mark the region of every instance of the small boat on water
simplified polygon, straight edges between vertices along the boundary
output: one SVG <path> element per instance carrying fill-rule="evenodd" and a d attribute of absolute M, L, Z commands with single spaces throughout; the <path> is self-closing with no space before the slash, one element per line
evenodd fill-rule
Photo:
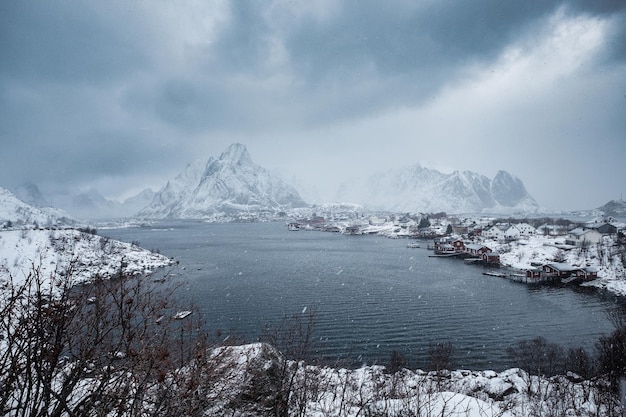
<path fill-rule="evenodd" d="M 181 311 L 175 314 L 174 318 L 178 320 L 181 320 L 185 318 L 190 315 L 191 315 L 191 311 L 187 310 L 183 310 L 185 311 Z"/>
<path fill-rule="evenodd" d="M 417 242 L 410 242 L 407 244 L 407 248 L 419 248 L 422 246 Z"/>
<path fill-rule="evenodd" d="M 498 272 L 484 272 L 481 274 L 485 275 L 497 277 L 506 277 L 508 276 L 504 273 Z"/>
<path fill-rule="evenodd" d="M 287 226 L 288 230 L 292 231 L 296 231 L 300 230 L 300 224 L 296 222 L 290 222 Z"/>

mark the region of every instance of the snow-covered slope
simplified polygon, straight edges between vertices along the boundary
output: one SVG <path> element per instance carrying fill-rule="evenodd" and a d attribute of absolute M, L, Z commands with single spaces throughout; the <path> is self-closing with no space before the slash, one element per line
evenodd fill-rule
<path fill-rule="evenodd" d="M 535 200 L 526 190 L 521 180 L 504 171 L 499 171 L 493 180 L 483 175 L 468 171 L 455 171 L 450 174 L 444 174 L 436 170 L 425 168 L 419 165 L 413 165 L 373 176 L 365 180 L 356 180 L 342 186 L 336 199 L 343 201 L 350 201 L 361 204 L 372 209 L 399 212 L 428 212 L 471 213 L 489 212 L 498 213 L 525 212 L 536 212 L 538 205 Z"/>
<path fill-rule="evenodd" d="M 619 199 L 621 200 L 612 200 L 595 210 L 602 212 L 603 216 L 610 216 L 618 218 L 626 218 L 626 201 Z"/>
<path fill-rule="evenodd" d="M 479 371 L 460 370 L 427 372 L 403 368 L 395 372 L 382 366 L 364 366 L 357 369 L 331 368 L 287 360 L 275 347 L 261 342 L 247 345 L 219 347 L 213 350 L 208 363 L 214 374 L 220 376 L 208 384 L 208 398 L 213 399 L 210 407 L 204 410 L 204 415 L 266 416 L 275 410 L 281 387 L 288 386 L 283 414 L 311 417 L 334 416 L 356 417 L 363 416 L 515 417 L 554 415 L 554 409 L 567 416 L 607 415 L 605 407 L 607 402 L 597 397 L 597 386 L 574 375 L 550 377 L 536 376 L 518 368 L 497 372 L 491 370 Z"/>
<path fill-rule="evenodd" d="M 117 241 L 100 236 L 71 229 L 63 230 L 44 230 L 23 229 L 0 231 L 0 280 L 6 279 L 10 276 L 15 280 L 19 280 L 28 275 L 34 268 L 38 268 L 43 278 L 65 273 L 71 266 L 74 279 L 78 281 L 88 280 L 97 274 L 108 276 L 118 272 L 121 267 L 126 273 L 147 273 L 170 264 L 171 260 L 162 255 L 154 253 L 131 244 Z"/>
<path fill-rule="evenodd" d="M 28 224 L 37 224 L 41 226 L 49 225 L 53 225 L 59 222 L 68 221 L 68 214 L 60 210 L 47 207 L 38 208 L 24 202 L 7 189 L 0 187 L 0 225 L 10 223 L 15 225 Z"/>
<path fill-rule="evenodd" d="M 245 146 L 233 143 L 218 159 L 211 158 L 204 164 L 198 161 L 188 165 L 183 172 L 164 186 L 155 196 L 151 204 L 139 213 L 138 217 L 157 218 L 203 218 L 213 216 L 217 213 L 232 214 L 244 212 L 268 210 L 279 210 L 297 207 L 302 207 L 306 205 L 296 190 L 281 179 L 253 162 Z"/>

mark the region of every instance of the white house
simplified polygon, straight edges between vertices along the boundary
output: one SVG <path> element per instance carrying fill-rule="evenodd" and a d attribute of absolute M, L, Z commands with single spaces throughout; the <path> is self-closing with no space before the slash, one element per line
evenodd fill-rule
<path fill-rule="evenodd" d="M 494 225 L 482 231 L 482 236 L 488 239 L 499 240 L 503 240 L 504 238 L 504 232 L 498 225 Z"/>
<path fill-rule="evenodd" d="M 520 230 L 516 226 L 509 223 L 499 223 L 484 231 L 483 231 L 482 235 L 487 238 L 500 241 L 501 240 L 517 240 L 520 238 L 521 234 Z"/>
<path fill-rule="evenodd" d="M 521 236 L 526 237 L 535 236 L 533 235 L 537 234 L 537 230 L 531 225 L 527 223 L 519 223 L 514 226 L 519 230 Z"/>
<path fill-rule="evenodd" d="M 505 236 L 505 240 L 517 240 L 520 238 L 521 234 L 520 230 L 518 229 L 516 225 L 514 225 L 508 224 L 505 231 L 504 230 Z"/>
<path fill-rule="evenodd" d="M 374 215 L 369 218 L 369 224 L 373 226 L 381 226 L 385 224 L 386 220 L 385 218 L 380 218 Z"/>
<path fill-rule="evenodd" d="M 603 235 L 595 229 L 589 229 L 577 228 L 570 231 L 564 243 L 571 245 L 580 246 L 584 243 L 591 244 L 596 244 L 602 241 Z"/>

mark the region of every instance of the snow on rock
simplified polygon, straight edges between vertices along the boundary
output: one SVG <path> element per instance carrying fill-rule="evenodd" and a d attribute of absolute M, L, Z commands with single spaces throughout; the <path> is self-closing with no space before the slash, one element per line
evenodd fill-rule
<path fill-rule="evenodd" d="M 42 277 L 48 277 L 59 273 L 64 274 L 70 267 L 75 280 L 85 281 L 96 275 L 109 276 L 121 271 L 132 274 L 149 273 L 172 262 L 169 258 L 138 247 L 132 244 L 117 241 L 104 237 L 72 229 L 54 230 L 21 229 L 0 231 L 0 279 L 6 279 L 10 277 L 14 280 L 24 279 L 35 268 L 39 268 Z"/>
<path fill-rule="evenodd" d="M 204 165 L 200 160 L 188 165 L 186 169 L 174 179 L 168 182 L 155 196 L 151 204 L 137 215 L 143 218 L 212 218 L 217 215 L 226 216 L 241 213 L 276 211 L 297 207 L 303 207 L 307 205 L 294 188 L 266 169 L 254 163 L 244 145 L 233 144 L 216 159 L 210 158 Z"/>
<path fill-rule="evenodd" d="M 5 188 L 0 187 L 0 225 L 9 223 L 18 224 L 27 224 L 52 225 L 63 220 L 67 221 L 69 216 L 61 210 L 48 207 L 35 207 L 21 200 L 14 194 Z"/>
<path fill-rule="evenodd" d="M 592 381 L 574 381 L 562 376 L 548 378 L 532 375 L 517 367 L 502 372 L 465 370 L 432 372 L 404 369 L 391 374 L 384 366 L 367 366 L 356 369 L 326 367 L 286 360 L 278 350 L 262 342 L 248 345 L 223 347 L 214 350 L 212 356 L 216 378 L 210 392 L 214 406 L 204 413 L 208 415 L 269 415 L 279 407 L 287 408 L 284 414 L 314 417 L 378 415 L 391 416 L 417 415 L 421 416 L 470 417 L 486 416 L 519 417 L 530 415 L 544 415 L 555 410 L 561 411 L 558 415 L 585 416 L 592 412 L 603 415 Z"/>

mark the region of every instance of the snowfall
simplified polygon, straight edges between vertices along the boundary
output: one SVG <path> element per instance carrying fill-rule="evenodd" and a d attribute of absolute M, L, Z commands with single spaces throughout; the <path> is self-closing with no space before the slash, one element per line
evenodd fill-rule
<path fill-rule="evenodd" d="M 294 376 L 291 401 L 298 402 L 298 410 L 292 410 L 294 415 L 317 417 L 336 415 L 347 416 L 373 415 L 460 416 L 477 417 L 495 416 L 562 415 L 573 416 L 602 415 L 602 399 L 596 395 L 591 382 L 571 375 L 550 378 L 533 376 L 520 369 L 512 369 L 501 372 L 460 370 L 433 372 L 406 369 L 393 373 L 380 366 L 369 366 L 356 369 L 347 369 L 309 365 L 303 362 L 288 362 L 274 347 L 261 343 L 216 348 L 214 354 L 226 370 L 222 379 L 216 383 L 213 391 L 218 395 L 214 408 L 207 410 L 205 415 L 267 415 L 261 408 L 228 409 L 233 402 L 226 397 L 241 395 L 243 391 L 253 390 L 260 371 L 268 374 L 272 366 L 286 366 Z M 149 274 L 175 261 L 132 244 L 74 230 L 45 230 L 27 229 L 0 231 L 0 280 L 21 280 L 34 268 L 39 268 L 43 276 L 50 276 L 70 266 L 81 280 L 88 281 L 93 274 L 114 275 L 122 266 L 127 273 Z M 600 278 L 589 284 L 626 296 L 626 281 L 621 258 L 610 256 L 609 252 L 591 248 L 585 253 L 577 250 L 563 251 L 555 246 L 559 240 L 542 236 L 512 243 L 495 245 L 492 249 L 500 252 L 504 265 L 523 270 L 531 267 L 531 262 L 551 262 L 560 250 L 571 265 L 588 265 L 598 269 Z"/>

